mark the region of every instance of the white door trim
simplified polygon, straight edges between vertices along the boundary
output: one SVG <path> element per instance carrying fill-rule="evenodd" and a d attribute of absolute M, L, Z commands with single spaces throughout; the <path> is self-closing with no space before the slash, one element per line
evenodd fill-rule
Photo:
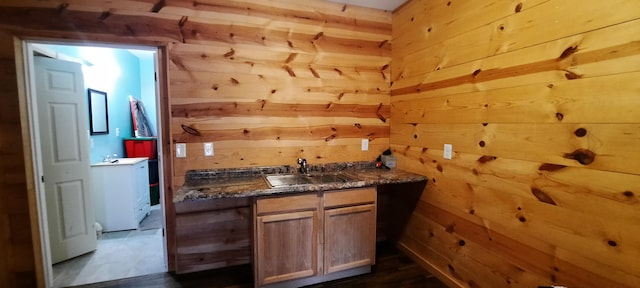
<path fill-rule="evenodd" d="M 41 141 L 39 133 L 40 129 L 39 122 L 36 96 L 34 60 L 34 48 L 31 41 L 23 41 L 23 50 L 26 94 L 26 98 L 28 107 L 28 114 L 31 142 L 31 151 L 33 163 L 34 187 L 36 194 L 36 201 L 39 224 L 42 257 L 43 261 L 44 278 L 46 287 L 51 287 L 53 283 L 52 261 L 50 255 L 50 249 L 46 203 L 44 182 L 40 179 L 39 175 L 43 175 L 43 168 L 41 150 Z"/>

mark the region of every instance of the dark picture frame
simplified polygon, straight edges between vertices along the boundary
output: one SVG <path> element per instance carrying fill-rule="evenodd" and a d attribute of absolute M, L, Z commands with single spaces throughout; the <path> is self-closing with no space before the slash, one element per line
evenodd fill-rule
<path fill-rule="evenodd" d="M 90 120 L 90 135 L 102 135 L 109 134 L 108 111 L 107 98 L 107 94 L 108 93 L 92 89 L 88 89 L 89 116 Z"/>

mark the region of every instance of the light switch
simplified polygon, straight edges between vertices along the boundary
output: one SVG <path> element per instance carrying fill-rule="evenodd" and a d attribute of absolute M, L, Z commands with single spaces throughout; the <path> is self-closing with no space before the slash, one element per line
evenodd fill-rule
<path fill-rule="evenodd" d="M 446 159 L 452 159 L 452 144 L 444 144 L 444 150 L 443 157 Z"/>
<path fill-rule="evenodd" d="M 361 150 L 363 151 L 367 151 L 369 146 L 369 139 L 362 139 L 361 144 Z"/>
<path fill-rule="evenodd" d="M 212 142 L 206 142 L 208 143 L 204 143 L 204 156 L 211 157 L 209 156 L 214 156 L 214 146 Z"/>
<path fill-rule="evenodd" d="M 179 158 L 185 158 L 186 156 L 186 143 L 177 143 L 176 146 L 176 157 Z"/>

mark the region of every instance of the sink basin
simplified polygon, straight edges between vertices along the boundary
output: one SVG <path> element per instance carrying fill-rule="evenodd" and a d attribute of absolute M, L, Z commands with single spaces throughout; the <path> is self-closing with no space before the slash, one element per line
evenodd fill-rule
<path fill-rule="evenodd" d="M 296 185 L 311 184 L 311 180 L 305 175 L 293 174 L 287 174 L 285 175 L 269 175 L 265 176 L 267 183 L 272 187 L 279 187 Z"/>
<path fill-rule="evenodd" d="M 265 176 L 265 179 L 270 186 L 271 187 L 280 187 L 300 185 L 311 184 L 318 184 L 341 183 L 354 180 L 353 178 L 343 173 L 323 173 L 321 174 L 290 174 L 268 175 Z"/>

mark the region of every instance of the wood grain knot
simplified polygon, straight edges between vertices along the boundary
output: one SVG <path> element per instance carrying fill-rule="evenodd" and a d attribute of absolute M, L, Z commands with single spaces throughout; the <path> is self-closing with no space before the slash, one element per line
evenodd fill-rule
<path fill-rule="evenodd" d="M 58 7 L 58 13 L 61 14 L 69 7 L 69 4 L 65 2 L 65 3 L 60 4 Z"/>
<path fill-rule="evenodd" d="M 355 123 L 354 126 L 359 129 L 362 129 L 362 125 L 359 123 Z"/>
<path fill-rule="evenodd" d="M 625 197 L 630 197 L 628 198 L 634 197 L 634 193 L 631 191 L 626 191 L 622 193 Z"/>
<path fill-rule="evenodd" d="M 235 53 L 235 51 L 232 47 L 230 50 L 231 51 L 226 52 L 223 56 L 226 58 L 232 57 Z"/>
<path fill-rule="evenodd" d="M 556 117 L 558 121 L 562 121 L 564 117 L 565 116 L 561 113 L 556 113 Z"/>
<path fill-rule="evenodd" d="M 473 168 L 472 171 L 473 174 L 477 176 L 479 175 L 479 171 L 477 169 Z"/>
<path fill-rule="evenodd" d="M 109 17 L 111 16 L 111 12 L 109 11 L 106 11 L 102 12 L 100 16 L 98 18 L 99 21 L 103 21 Z"/>
<path fill-rule="evenodd" d="M 523 223 L 527 221 L 526 217 L 522 216 L 520 216 L 519 215 L 518 220 Z"/>
<path fill-rule="evenodd" d="M 155 3 L 153 7 L 152 7 L 150 12 L 155 13 L 159 13 L 162 8 L 166 6 L 165 0 L 161 0 L 156 3 Z"/>
<path fill-rule="evenodd" d="M 475 214 L 475 210 L 474 209 L 470 209 L 468 213 L 471 215 L 474 215 Z"/>
<path fill-rule="evenodd" d="M 443 172 L 443 167 L 441 165 L 437 165 L 436 168 L 439 172 Z"/>
<path fill-rule="evenodd" d="M 574 134 L 578 137 L 582 137 L 586 136 L 587 132 L 588 131 L 584 128 L 580 128 L 576 130 L 575 129 Z"/>
<path fill-rule="evenodd" d="M 416 135 L 415 133 L 413 136 L 414 139 L 417 139 L 418 137 L 417 133 Z"/>
<path fill-rule="evenodd" d="M 616 247 L 618 245 L 616 241 L 612 240 L 608 240 L 607 242 L 609 246 L 614 247 Z"/>
<path fill-rule="evenodd" d="M 448 225 L 445 230 L 445 231 L 449 233 L 453 233 L 455 230 L 455 223 L 451 223 L 453 224 Z"/>
<path fill-rule="evenodd" d="M 481 141 L 477 144 L 481 147 L 485 147 L 486 144 L 485 141 Z"/>
<path fill-rule="evenodd" d="M 201 136 L 201 134 L 199 130 L 190 126 L 183 124 L 181 124 L 181 128 L 187 133 L 196 136 Z"/>
<path fill-rule="evenodd" d="M 285 65 L 284 64 L 283 69 L 290 75 L 288 76 L 295 77 L 296 77 L 296 75 L 293 70 L 289 66 Z"/>
<path fill-rule="evenodd" d="M 459 247 L 460 245 L 461 247 L 466 245 L 466 242 L 463 240 L 459 240 L 458 243 Z"/>
<path fill-rule="evenodd" d="M 571 46 L 565 49 L 558 58 L 558 60 L 561 60 L 566 58 L 570 56 L 578 51 L 578 47 L 576 44 L 575 46 Z"/>
<path fill-rule="evenodd" d="M 486 155 L 481 157 L 477 160 L 477 161 L 481 163 L 486 163 L 490 161 L 492 161 L 498 158 L 494 156 L 490 156 Z"/>
<path fill-rule="evenodd" d="M 478 76 L 481 72 L 482 70 L 480 69 L 478 69 L 476 70 L 471 74 L 475 77 Z"/>
<path fill-rule="evenodd" d="M 578 149 L 571 153 L 565 153 L 563 157 L 568 159 L 572 159 L 577 161 L 581 164 L 584 165 L 588 165 L 592 163 L 595 160 L 596 154 L 590 150 L 581 148 L 582 149 Z"/>
<path fill-rule="evenodd" d="M 522 3 L 518 3 L 515 8 L 515 13 L 518 13 L 522 11 L 523 5 Z"/>
<path fill-rule="evenodd" d="M 548 163 L 542 163 L 538 169 L 540 171 L 549 171 L 551 172 L 559 170 L 566 167 L 565 165 L 561 165 Z"/>
<path fill-rule="evenodd" d="M 489 123 L 482 123 L 482 126 L 486 127 L 488 124 Z"/>
<path fill-rule="evenodd" d="M 541 202 L 553 205 L 557 205 L 555 201 L 545 192 L 538 188 L 534 187 L 532 187 L 531 190 L 532 194 Z"/>
<path fill-rule="evenodd" d="M 238 80 L 234 78 L 230 78 L 230 82 L 234 85 L 238 85 L 240 82 Z"/>
<path fill-rule="evenodd" d="M 580 75 L 574 72 L 565 70 L 565 78 L 568 80 L 573 80 L 582 78 L 582 75 Z"/>

